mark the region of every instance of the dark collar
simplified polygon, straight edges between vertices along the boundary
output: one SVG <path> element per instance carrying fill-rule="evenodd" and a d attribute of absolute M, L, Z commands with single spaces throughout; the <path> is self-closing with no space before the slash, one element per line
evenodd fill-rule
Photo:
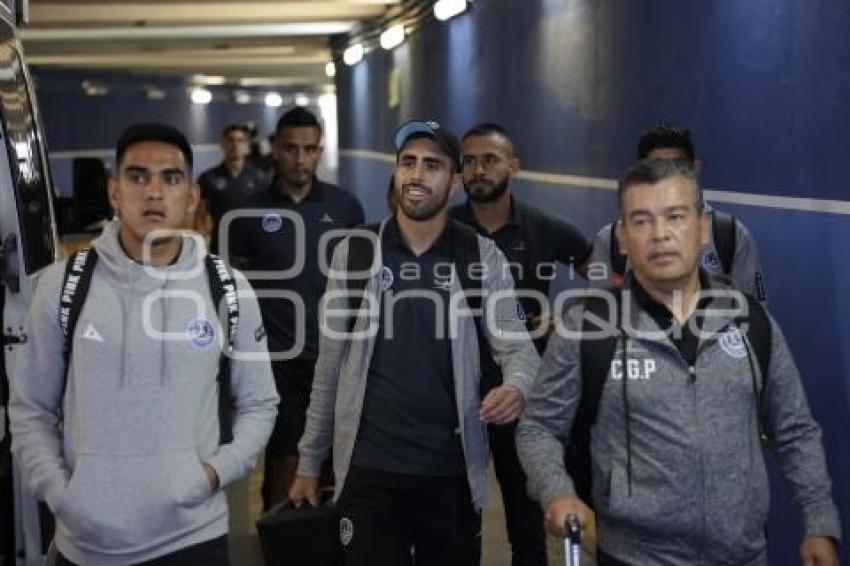
<path fill-rule="evenodd" d="M 392 217 L 386 224 L 383 235 L 383 244 L 389 248 L 410 254 L 415 255 L 410 249 L 402 236 L 400 228 L 395 217 Z M 449 220 L 444 230 L 430 248 L 421 254 L 420 257 L 428 253 L 437 252 L 442 255 L 451 256 L 451 248 L 452 234 L 454 229 L 453 222 Z"/>
<path fill-rule="evenodd" d="M 459 220 L 476 227 L 479 231 L 484 232 L 485 230 L 478 222 L 471 205 L 471 199 L 469 197 L 460 209 Z M 521 207 L 520 203 L 515 202 L 513 195 L 511 193 L 510 198 L 509 216 L 506 222 L 497 232 L 502 230 L 509 226 L 516 227 L 520 226 L 517 216 L 517 209 Z"/>
<path fill-rule="evenodd" d="M 645 311 L 654 319 L 658 322 L 660 327 L 665 328 L 669 327 L 674 319 L 673 315 L 667 306 L 654 299 L 640 284 L 634 276 L 633 272 L 630 271 L 627 276 L 628 288 L 631 289 L 637 302 L 641 309 Z M 711 284 L 710 279 L 707 274 L 703 269 L 699 269 L 699 275 L 701 291 L 707 290 L 711 288 Z M 702 297 L 698 302 L 695 312 L 702 311 L 706 309 L 711 300 L 709 297 Z M 661 324 L 662 321 L 667 324 Z"/>
<path fill-rule="evenodd" d="M 325 183 L 321 181 L 315 176 L 312 179 L 311 189 L 303 200 L 319 202 L 323 201 L 325 196 Z M 275 199 L 291 202 L 295 202 L 290 195 L 283 193 L 278 185 L 278 177 L 276 174 L 269 187 L 269 190 Z"/>

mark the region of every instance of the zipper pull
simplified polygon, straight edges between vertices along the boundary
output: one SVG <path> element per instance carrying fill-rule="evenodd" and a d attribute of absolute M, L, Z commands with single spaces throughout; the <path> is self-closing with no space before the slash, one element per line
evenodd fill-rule
<path fill-rule="evenodd" d="M 696 379 L 696 371 L 695 367 L 692 365 L 688 367 L 688 371 L 690 383 L 695 383 Z"/>

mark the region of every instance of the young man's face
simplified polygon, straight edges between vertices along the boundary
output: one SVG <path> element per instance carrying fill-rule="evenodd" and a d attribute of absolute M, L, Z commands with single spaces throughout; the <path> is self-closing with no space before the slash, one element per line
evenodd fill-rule
<path fill-rule="evenodd" d="M 183 154 L 177 146 L 161 142 L 145 141 L 130 145 L 124 154 L 115 178 L 109 181 L 109 196 L 111 205 L 120 217 L 122 242 L 127 246 L 135 249 L 142 245 L 146 236 L 155 229 L 181 229 L 186 227 L 198 203 L 200 189 L 191 182 L 191 174 Z"/>
<path fill-rule="evenodd" d="M 519 170 L 519 162 L 514 155 L 507 141 L 501 136 L 497 134 L 490 134 L 482 136 L 472 136 L 465 139 L 461 147 L 463 169 L 462 173 L 464 188 L 471 199 L 480 202 L 489 202 L 497 200 L 507 190 L 510 177 Z"/>
<path fill-rule="evenodd" d="M 662 289 L 673 288 L 685 283 L 697 273 L 700 250 L 709 241 L 709 224 L 707 215 L 698 213 L 695 202 L 697 192 L 688 179 L 678 175 L 664 180 L 654 185 L 642 184 L 629 186 L 623 196 L 622 211 L 622 222 L 618 223 L 617 232 L 621 250 L 627 255 L 638 280 L 643 286 Z"/>
<path fill-rule="evenodd" d="M 301 188 L 308 184 L 315 174 L 322 151 L 320 131 L 316 127 L 306 126 L 302 127 L 285 127 L 278 132 L 274 140 L 273 149 L 278 173 L 286 185 L 296 188 Z"/>
<path fill-rule="evenodd" d="M 428 138 L 414 138 L 406 143 L 398 155 L 394 178 L 395 196 L 400 212 L 412 220 L 425 221 L 433 218 L 446 209 L 449 198 L 459 189 L 460 175 L 455 172 L 452 162 L 436 141 Z"/>
<path fill-rule="evenodd" d="M 246 157 L 249 153 L 250 148 L 248 138 L 245 132 L 241 130 L 236 129 L 230 131 L 222 137 L 221 144 L 225 159 L 228 161 L 238 161 Z"/>

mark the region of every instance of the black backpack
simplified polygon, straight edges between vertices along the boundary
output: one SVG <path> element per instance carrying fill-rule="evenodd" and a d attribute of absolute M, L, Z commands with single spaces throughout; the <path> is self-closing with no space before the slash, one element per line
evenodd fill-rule
<path fill-rule="evenodd" d="M 576 493 L 582 501 L 592 507 L 592 469 L 590 447 L 590 430 L 595 422 L 601 398 L 620 335 L 608 333 L 603 339 L 581 339 L 580 348 L 582 387 L 581 399 L 573 422 L 565 455 L 565 465 L 574 483 Z M 762 387 L 756 392 L 759 400 L 757 407 L 760 426 L 760 436 L 764 446 L 769 446 L 770 434 L 762 402 L 762 395 L 767 383 L 772 346 L 772 330 L 770 321 L 761 303 L 746 294 L 750 316 L 735 318 L 737 325 L 747 323 L 747 337 L 751 345 L 762 376 Z M 609 303 L 598 295 L 583 299 L 584 310 L 603 321 L 609 321 L 610 314 Z M 582 333 L 597 332 L 602 328 L 584 316 L 582 320 Z M 621 289 L 611 289 L 618 307 L 618 316 L 621 312 Z M 755 368 L 750 366 L 754 390 L 756 390 Z M 749 364 L 754 363 L 750 357 Z"/>
<path fill-rule="evenodd" d="M 212 301 L 218 310 L 226 300 L 227 316 L 221 320 L 221 325 L 224 330 L 226 339 L 226 349 L 221 352 L 217 380 L 219 384 L 219 411 L 220 443 L 225 444 L 232 441 L 232 421 L 233 401 L 231 391 L 231 368 L 227 353 L 232 353 L 239 320 L 239 307 L 233 275 L 220 257 L 208 253 L 204 260 Z M 60 399 L 64 399 L 73 344 L 73 338 L 78 319 L 87 297 L 98 255 L 94 248 L 86 248 L 71 255 L 67 262 L 61 289 L 59 308 L 59 322 L 63 337 L 64 374 Z"/>
<path fill-rule="evenodd" d="M 468 307 L 472 311 L 478 339 L 482 380 L 481 391 L 482 398 L 491 388 L 501 384 L 501 370 L 492 356 L 479 312 L 481 307 L 481 280 L 470 277 L 469 266 L 480 262 L 480 252 L 477 233 L 470 227 L 458 221 L 451 220 L 451 249 L 461 287 L 464 292 Z M 373 266 L 375 248 L 372 240 L 362 237 L 350 237 L 347 264 L 348 273 L 367 271 Z M 367 278 L 352 278 L 347 280 L 349 308 L 350 312 L 357 312 L 361 306 Z M 380 224 L 368 224 L 358 227 L 378 235 Z M 349 320 L 349 332 L 354 329 L 355 317 Z M 495 376 L 499 379 L 485 380 L 483 376 Z"/>
<path fill-rule="evenodd" d="M 713 240 L 725 275 L 729 275 L 733 268 L 737 239 L 737 221 L 734 216 L 717 210 L 711 210 L 711 216 Z M 610 225 L 611 230 L 610 247 L 611 268 L 613 273 L 622 277 L 626 270 L 627 257 L 621 253 L 615 233 L 616 221 Z"/>

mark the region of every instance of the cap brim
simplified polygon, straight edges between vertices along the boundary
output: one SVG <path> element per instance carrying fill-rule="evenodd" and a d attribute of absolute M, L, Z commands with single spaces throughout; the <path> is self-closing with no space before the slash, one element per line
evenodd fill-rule
<path fill-rule="evenodd" d="M 426 135 L 431 138 L 435 138 L 434 130 L 422 121 L 410 121 L 400 127 L 395 136 L 394 140 L 394 144 L 396 151 L 400 151 L 411 136 L 419 134 Z"/>

